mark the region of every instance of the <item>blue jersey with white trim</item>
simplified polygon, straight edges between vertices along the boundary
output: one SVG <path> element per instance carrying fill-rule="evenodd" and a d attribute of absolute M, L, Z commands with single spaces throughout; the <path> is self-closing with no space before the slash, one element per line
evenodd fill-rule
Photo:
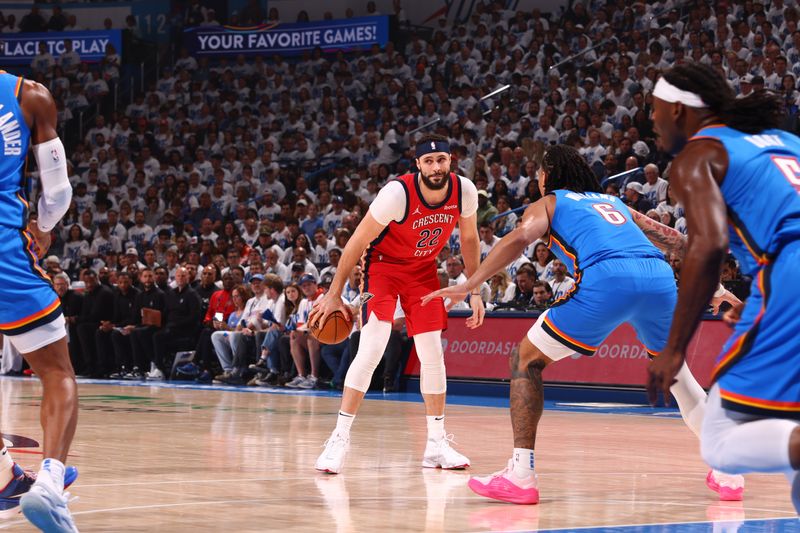
<path fill-rule="evenodd" d="M 620 198 L 600 193 L 578 193 L 566 190 L 557 190 L 551 193 L 557 198 L 550 226 L 548 246 L 573 274 L 602 260 L 615 258 L 658 258 L 663 260 L 664 256 L 648 239 L 632 219 L 629 209 Z"/>
<path fill-rule="evenodd" d="M 766 130 L 759 134 L 749 134 L 724 126 L 709 126 L 699 131 L 691 140 L 714 139 L 722 143 L 728 154 L 728 169 L 720 188 L 727 207 L 731 250 L 739 262 L 744 273 L 754 277 L 760 267 L 770 261 L 786 244 L 800 239 L 800 138 L 781 130 Z"/>
<path fill-rule="evenodd" d="M 23 79 L 0 71 L 0 225 L 15 228 L 23 228 L 27 226 L 27 214 L 28 208 L 25 178 L 26 161 L 30 139 L 30 131 L 24 119 L 19 100 L 22 91 Z"/>

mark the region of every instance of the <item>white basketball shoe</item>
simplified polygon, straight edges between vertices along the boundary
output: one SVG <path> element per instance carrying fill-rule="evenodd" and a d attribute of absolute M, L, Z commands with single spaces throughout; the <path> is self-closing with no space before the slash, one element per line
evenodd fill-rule
<path fill-rule="evenodd" d="M 468 458 L 455 450 L 450 443 L 454 443 L 452 434 L 443 433 L 438 437 L 428 437 L 422 464 L 426 468 L 459 469 L 464 469 L 470 466 L 470 462 Z"/>
<path fill-rule="evenodd" d="M 30 522 L 45 533 L 79 533 L 67 506 L 69 498 L 69 493 L 65 492 L 61 494 L 49 483 L 42 483 L 36 482 L 29 491 L 21 497 L 20 504 L 21 511 Z"/>
<path fill-rule="evenodd" d="M 337 474 L 341 471 L 345 458 L 350 446 L 350 440 L 349 435 L 334 430 L 330 437 L 324 444 L 325 448 L 323 452 L 317 459 L 315 466 L 316 470 L 332 474 Z"/>

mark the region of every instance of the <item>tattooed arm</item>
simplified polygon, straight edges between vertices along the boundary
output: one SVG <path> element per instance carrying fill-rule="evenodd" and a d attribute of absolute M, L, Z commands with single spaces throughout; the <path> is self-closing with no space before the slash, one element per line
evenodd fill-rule
<path fill-rule="evenodd" d="M 658 222 L 632 209 L 630 211 L 633 220 L 651 242 L 662 251 L 668 253 L 676 253 L 682 260 L 686 252 L 688 240 L 686 236 L 676 230 Z"/>

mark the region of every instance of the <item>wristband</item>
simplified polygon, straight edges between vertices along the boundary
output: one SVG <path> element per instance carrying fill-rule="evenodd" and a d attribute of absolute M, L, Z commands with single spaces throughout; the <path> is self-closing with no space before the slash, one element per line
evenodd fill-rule
<path fill-rule="evenodd" d="M 725 295 L 727 292 L 726 288 L 720 283 L 716 291 L 714 292 L 713 297 L 715 298 L 719 298 Z"/>

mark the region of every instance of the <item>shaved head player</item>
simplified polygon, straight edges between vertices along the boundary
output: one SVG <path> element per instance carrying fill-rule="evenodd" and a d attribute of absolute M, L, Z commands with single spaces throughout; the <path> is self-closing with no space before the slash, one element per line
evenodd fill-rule
<path fill-rule="evenodd" d="M 388 342 L 398 297 L 405 314 L 408 333 L 414 340 L 421 367 L 420 389 L 424 399 L 427 417 L 428 437 L 422 466 L 433 468 L 466 468 L 470 461 L 451 447 L 444 428 L 446 378 L 440 332 L 446 327 L 447 313 L 443 299 L 437 299 L 426 309 L 421 308 L 421 297 L 439 287 L 436 259 L 458 223 L 462 250 L 467 273 L 475 272 L 479 264 L 479 240 L 476 220 L 477 190 L 471 181 L 450 172 L 451 158 L 447 138 L 437 135 L 424 135 L 416 144 L 416 165 L 420 172 L 400 176 L 383 187 L 345 248 L 329 292 L 316 305 L 309 318 L 309 324 L 322 324 L 331 313 L 337 310 L 347 313 L 341 297 L 343 286 L 349 274 L 363 255 L 362 326 L 358 352 L 347 373 L 341 406 L 336 427 L 316 463 L 316 469 L 330 473 L 340 473 L 349 444 L 350 427 Z M 476 328 L 483 323 L 484 305 L 476 289 L 468 298 L 473 315 L 466 320 L 469 327 Z"/>

